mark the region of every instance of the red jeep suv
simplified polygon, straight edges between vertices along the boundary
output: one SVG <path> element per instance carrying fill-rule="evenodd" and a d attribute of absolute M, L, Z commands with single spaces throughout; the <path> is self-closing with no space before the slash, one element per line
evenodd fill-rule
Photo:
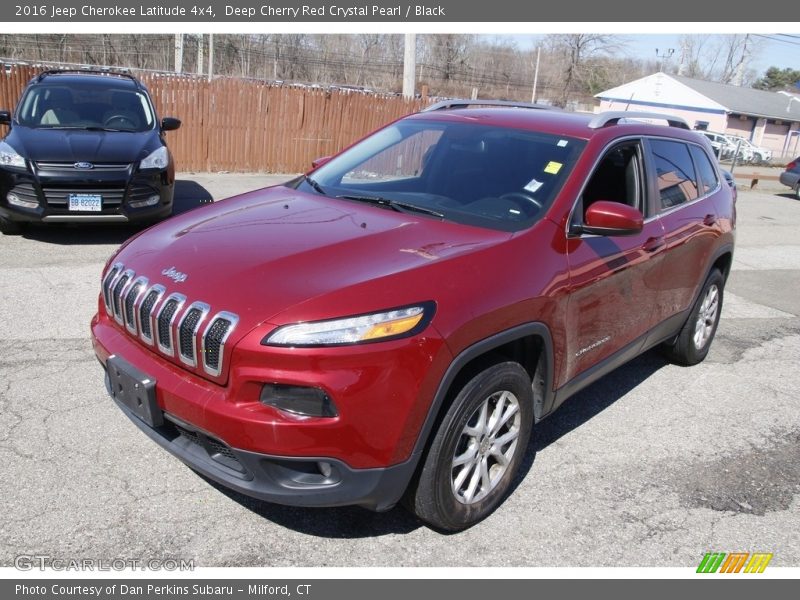
<path fill-rule="evenodd" d="M 307 506 L 358 505 L 383 512 L 402 500 L 420 518 L 443 531 L 465 529 L 488 515 L 502 502 L 527 450 L 533 427 L 579 390 L 648 349 L 660 344 L 674 361 L 687 366 L 704 360 L 716 331 L 734 245 L 735 205 L 706 140 L 677 118 L 645 113 L 574 114 L 527 105 L 480 101 L 448 101 L 389 124 L 292 182 L 245 194 L 175 217 L 129 240 L 111 257 L 102 275 L 98 313 L 92 321 L 93 346 L 106 371 L 106 387 L 122 411 L 150 437 L 196 471 L 246 495 L 278 503 Z"/>

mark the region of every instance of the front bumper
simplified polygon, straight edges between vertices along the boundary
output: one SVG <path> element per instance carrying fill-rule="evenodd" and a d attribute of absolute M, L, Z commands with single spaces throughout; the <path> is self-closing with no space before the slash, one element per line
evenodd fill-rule
<path fill-rule="evenodd" d="M 127 406 L 115 400 L 116 404 L 131 421 L 149 437 L 192 469 L 230 489 L 245 495 L 278 504 L 309 507 L 326 507 L 356 505 L 375 511 L 389 510 L 400 500 L 415 469 L 416 460 L 410 459 L 400 464 L 385 468 L 353 469 L 341 461 L 327 457 L 297 458 L 267 455 L 231 447 L 212 435 L 166 412 L 162 426 L 151 427 L 134 414 Z M 106 374 L 106 387 L 110 379 Z"/>
<path fill-rule="evenodd" d="M 174 179 L 168 170 L 144 172 L 132 171 L 132 164 L 116 170 L 90 172 L 62 169 L 24 171 L 11 168 L 0 168 L 0 217 L 13 222 L 42 222 L 49 223 L 72 222 L 80 223 L 97 222 L 130 222 L 156 220 L 169 216 L 172 212 L 174 189 Z M 69 194 L 89 194 L 101 196 L 101 211 L 70 211 L 69 206 Z M 130 204 L 157 195 L 159 199 L 154 205 L 135 208 Z M 24 207 L 10 203 L 8 197 L 10 193 L 35 206 Z"/>
<path fill-rule="evenodd" d="M 241 493 L 275 503 L 305 506 L 359 505 L 374 510 L 385 510 L 397 503 L 411 478 L 420 456 L 413 449 L 428 410 L 438 383 L 436 373 L 445 369 L 451 358 L 445 344 L 432 329 L 426 338 L 412 338 L 359 347 L 301 352 L 259 346 L 260 335 L 248 335 L 234 346 L 227 383 L 221 385 L 197 376 L 141 345 L 101 313 L 92 322 L 92 338 L 97 357 L 107 370 L 110 357 L 116 355 L 155 382 L 156 411 L 164 420 L 151 427 L 120 402 L 120 408 L 153 440 L 201 474 Z M 260 389 L 268 382 L 321 387 L 335 402 L 339 415 L 329 418 L 290 414 L 258 401 Z"/>
<path fill-rule="evenodd" d="M 787 186 L 791 188 L 795 188 L 800 180 L 800 173 L 796 173 L 793 171 L 785 171 L 780 174 L 779 179 L 780 183 Z"/>

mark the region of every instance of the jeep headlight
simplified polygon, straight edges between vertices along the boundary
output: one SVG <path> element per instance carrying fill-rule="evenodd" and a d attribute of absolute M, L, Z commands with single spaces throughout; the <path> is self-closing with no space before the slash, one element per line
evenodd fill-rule
<path fill-rule="evenodd" d="M 0 166 L 7 166 L 25 169 L 26 165 L 25 159 L 11 146 L 5 142 L 0 142 Z"/>
<path fill-rule="evenodd" d="M 433 316 L 434 304 L 426 302 L 418 305 L 345 318 L 296 324 L 281 326 L 265 337 L 262 343 L 266 345 L 287 346 L 321 346 L 355 344 L 367 342 L 382 341 L 412 335 L 422 330 Z"/>
<path fill-rule="evenodd" d="M 163 169 L 167 167 L 169 162 L 167 147 L 163 146 L 154 151 L 141 161 L 140 165 L 140 169 Z"/>

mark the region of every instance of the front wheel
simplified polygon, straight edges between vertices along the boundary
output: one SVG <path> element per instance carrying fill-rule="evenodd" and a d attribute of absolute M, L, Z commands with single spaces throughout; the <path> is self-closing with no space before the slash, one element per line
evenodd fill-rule
<path fill-rule="evenodd" d="M 533 423 L 533 395 L 530 378 L 522 366 L 514 362 L 504 362 L 492 366 L 477 374 L 460 390 L 441 423 L 425 459 L 417 481 L 406 497 L 406 504 L 419 518 L 442 530 L 457 531 L 468 528 L 492 513 L 504 500 L 528 446 Z"/>
<path fill-rule="evenodd" d="M 696 364 L 704 360 L 707 355 L 716 332 L 721 313 L 723 297 L 724 278 L 719 270 L 715 268 L 711 271 L 695 304 L 675 343 L 665 348 L 668 358 L 678 364 L 688 366 Z"/>

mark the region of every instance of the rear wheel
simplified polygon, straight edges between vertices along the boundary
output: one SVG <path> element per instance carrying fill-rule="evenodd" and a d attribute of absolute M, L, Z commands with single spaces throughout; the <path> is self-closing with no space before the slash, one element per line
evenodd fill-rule
<path fill-rule="evenodd" d="M 705 359 L 715 335 L 721 313 L 723 297 L 724 278 L 719 270 L 715 268 L 711 271 L 695 304 L 675 343 L 666 347 L 666 353 L 669 359 L 676 363 L 688 366 L 696 364 Z"/>
<path fill-rule="evenodd" d="M 800 180 L 796 185 L 794 191 L 795 195 L 797 199 L 800 199 Z"/>
<path fill-rule="evenodd" d="M 492 513 L 504 500 L 528 446 L 533 422 L 533 395 L 529 376 L 519 363 L 504 362 L 490 367 L 473 377 L 460 391 L 445 416 L 433 440 L 416 483 L 406 496 L 406 504 L 419 518 L 440 529 L 456 531 L 470 527 Z"/>

